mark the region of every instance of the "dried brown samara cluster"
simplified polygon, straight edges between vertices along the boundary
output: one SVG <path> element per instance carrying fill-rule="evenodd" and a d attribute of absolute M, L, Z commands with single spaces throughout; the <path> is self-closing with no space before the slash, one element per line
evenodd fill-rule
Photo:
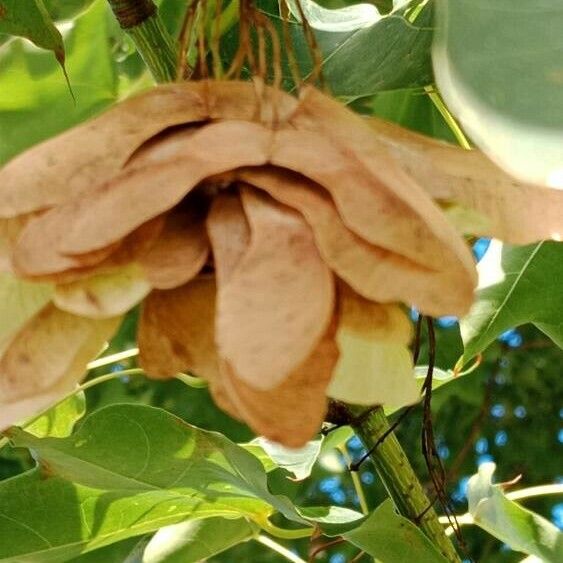
<path fill-rule="evenodd" d="M 326 411 L 327 396 L 355 403 L 404 405 L 418 400 L 409 348 L 411 326 L 399 303 L 414 306 L 428 315 L 464 315 L 471 305 L 476 281 L 474 261 L 464 240 L 435 200 L 448 204 L 449 210 L 463 208 L 464 229 L 521 243 L 549 237 L 561 226 L 561 197 L 546 189 L 516 184 L 480 155 L 462 152 L 377 121 L 368 122 L 310 86 L 303 89 L 298 98 L 253 82 L 202 81 L 161 86 L 120 104 L 99 117 L 15 157 L 0 173 L 0 226 L 4 235 L 0 265 L 20 280 L 15 300 L 31 295 L 27 318 L 16 322 L 9 334 L 0 334 L 0 427 L 15 423 L 57 400 L 83 377 L 85 367 L 117 329 L 123 315 L 141 302 L 138 338 L 141 365 L 149 376 L 165 378 L 187 371 L 206 379 L 217 404 L 267 437 L 290 446 L 300 446 L 317 432 Z M 542 221 L 529 220 L 530 212 L 542 214 Z"/>

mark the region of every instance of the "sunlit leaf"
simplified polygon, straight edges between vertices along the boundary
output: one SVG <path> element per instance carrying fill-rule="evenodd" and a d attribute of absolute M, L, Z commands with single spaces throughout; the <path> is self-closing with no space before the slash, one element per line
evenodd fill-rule
<path fill-rule="evenodd" d="M 85 397 L 83 392 L 77 392 L 72 395 L 55 406 L 45 411 L 30 424 L 24 427 L 26 431 L 38 437 L 63 437 L 68 436 L 72 433 L 75 423 L 83 417 L 86 411 L 86 404 Z"/>
<path fill-rule="evenodd" d="M 534 324 L 556 342 L 559 346 L 563 347 L 563 326 L 561 322 L 561 312 L 563 308 L 563 291 L 561 291 L 561 281 L 563 277 L 563 244 L 559 242 L 542 242 L 535 245 L 516 247 L 506 245 L 494 240 L 487 253 L 478 266 L 480 281 L 476 301 L 468 315 L 461 320 L 461 332 L 465 347 L 463 360 L 468 361 L 483 350 L 501 334 L 508 329 L 530 322 Z"/>
<path fill-rule="evenodd" d="M 492 478 L 496 467 L 493 462 L 480 465 L 478 473 L 469 480 L 467 496 L 469 505 L 469 510 L 475 523 L 515 550 L 536 556 L 547 563 L 557 563 L 563 560 L 563 533 L 553 524 L 539 515 L 510 500 L 504 495 L 502 484 L 492 484 Z"/>
<path fill-rule="evenodd" d="M 15 428 L 10 431 L 10 436 L 16 445 L 33 449 L 41 466 L 47 464 L 51 473 L 87 486 L 110 490 L 122 488 L 133 493 L 164 491 L 186 488 L 186 496 L 181 503 L 185 509 L 190 508 L 205 516 L 214 505 L 218 515 L 233 517 L 239 514 L 258 517 L 265 512 L 265 502 L 269 502 L 290 517 L 298 519 L 295 512 L 284 499 L 273 495 L 267 490 L 266 477 L 259 462 L 249 453 L 219 434 L 198 429 L 162 410 L 144 406 L 123 404 L 112 406 L 96 411 L 86 419 L 75 434 L 68 438 L 37 438 Z M 209 479 L 213 476 L 219 480 L 213 491 L 209 487 Z M 268 500 L 258 502 L 252 498 L 255 494 Z M 175 494 L 164 494 L 164 498 L 176 498 Z M 233 486 L 224 488 L 225 483 L 229 483 Z"/>
<path fill-rule="evenodd" d="M 55 20 L 67 20 L 74 18 L 89 7 L 95 0 L 43 0 L 46 8 L 51 17 Z"/>
<path fill-rule="evenodd" d="M 49 554 L 49 561 L 64 561 L 81 553 L 186 520 L 217 517 L 238 518 L 245 517 L 260 524 L 276 510 L 302 526 L 312 521 L 346 530 L 356 525 L 361 515 L 351 510 L 329 507 L 298 509 L 287 498 L 273 495 L 268 489 L 265 470 L 254 456 L 219 434 L 198 429 L 161 410 L 145 406 L 121 404 L 103 408 L 88 417 L 73 436 L 66 438 L 38 438 L 17 428 L 12 428 L 9 435 L 16 446 L 30 448 L 39 464 L 37 469 L 0 483 L 0 501 L 4 518 L 0 519 L 0 536 L 14 540 L 0 542 L 0 561 L 44 561 Z M 57 519 L 46 519 L 44 514 L 58 514 Z"/>

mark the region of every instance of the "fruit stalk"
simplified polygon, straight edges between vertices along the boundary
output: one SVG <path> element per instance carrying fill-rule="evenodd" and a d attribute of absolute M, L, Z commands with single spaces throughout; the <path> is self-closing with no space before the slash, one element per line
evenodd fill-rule
<path fill-rule="evenodd" d="M 352 427 L 365 446 L 369 449 L 378 444 L 369 457 L 374 464 L 378 474 L 382 480 L 399 513 L 416 524 L 441 552 L 447 560 L 453 563 L 461 563 L 461 559 L 439 520 L 430 500 L 426 494 L 396 436 L 391 430 L 386 415 L 381 407 L 367 411 L 363 408 L 349 407 L 352 417 Z"/>
<path fill-rule="evenodd" d="M 173 81 L 176 79 L 177 51 L 176 43 L 166 28 L 158 12 L 157 6 L 150 0 L 108 0 L 114 14 L 122 29 L 128 33 L 156 82 L 160 83 Z"/>

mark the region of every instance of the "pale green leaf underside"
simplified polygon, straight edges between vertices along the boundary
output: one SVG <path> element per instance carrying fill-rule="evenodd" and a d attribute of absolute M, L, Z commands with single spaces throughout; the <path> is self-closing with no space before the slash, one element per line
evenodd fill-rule
<path fill-rule="evenodd" d="M 563 560 L 563 534 L 552 523 L 535 513 L 526 509 L 517 503 L 508 499 L 504 494 L 500 485 L 493 485 L 491 480 L 495 469 L 495 463 L 487 463 L 481 465 L 478 473 L 469 480 L 468 493 L 469 510 L 475 523 L 509 546 L 514 550 L 519 551 L 538 557 L 546 563 L 558 563 Z"/>
<path fill-rule="evenodd" d="M 248 540 L 257 535 L 258 527 L 243 519 L 229 520 L 222 518 L 211 518 L 203 520 L 190 521 L 162 528 L 156 533 L 146 546 L 142 558 L 142 563 L 197 563 L 224 551 L 235 545 Z"/>
<path fill-rule="evenodd" d="M 262 437 L 258 437 L 251 442 L 243 446 L 254 454 L 263 464 L 267 471 L 276 468 L 282 468 L 293 474 L 294 480 L 303 480 L 309 476 L 316 461 L 320 453 L 323 439 L 309 441 L 304 447 L 297 449 L 287 448 L 277 443 Z"/>
<path fill-rule="evenodd" d="M 371 26 L 382 18 L 375 6 L 371 4 L 361 3 L 334 9 L 327 9 L 312 0 L 301 0 L 301 11 L 296 0 L 288 0 L 288 6 L 292 14 L 298 21 L 302 21 L 301 12 L 305 16 L 306 20 L 313 29 L 336 32 L 346 32 Z"/>

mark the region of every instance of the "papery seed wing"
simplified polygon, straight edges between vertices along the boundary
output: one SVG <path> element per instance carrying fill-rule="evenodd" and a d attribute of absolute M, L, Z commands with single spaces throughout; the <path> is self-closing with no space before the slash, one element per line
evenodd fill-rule
<path fill-rule="evenodd" d="M 0 272 L 5 273 L 13 273 L 14 271 L 12 260 L 14 246 L 20 234 L 28 222 L 34 218 L 33 214 L 9 218 L 0 219 Z"/>
<path fill-rule="evenodd" d="M 60 204 L 77 195 L 94 184 L 100 184 L 112 178 L 121 168 L 133 152 L 146 140 L 169 126 L 206 119 L 207 112 L 201 83 L 190 83 L 189 87 L 174 86 L 154 89 L 115 106 L 100 116 L 36 146 L 13 159 L 0 172 L 0 217 L 10 217 Z"/>
<path fill-rule="evenodd" d="M 36 146 L 13 159 L 0 172 L 0 217 L 10 217 L 58 205 L 90 188 L 91 185 L 99 185 L 111 180 L 127 162 L 130 157 L 142 144 L 169 127 L 220 119 L 256 120 L 262 114 L 271 115 L 274 110 L 280 120 L 294 109 L 297 101 L 289 95 L 267 88 L 259 91 L 254 84 L 246 82 L 190 81 L 176 84 L 161 85 L 115 106 L 100 116 Z"/>
<path fill-rule="evenodd" d="M 121 318 L 93 320 L 75 316 L 58 309 L 50 303 L 25 324 L 12 340 L 4 351 L 0 360 L 0 429 L 19 422 L 56 402 L 73 389 L 74 385 L 80 381 L 86 372 L 86 364 L 100 352 L 104 344 L 117 331 Z"/>
<path fill-rule="evenodd" d="M 206 232 L 204 221 L 191 214 L 185 213 L 172 213 L 168 216 L 163 230 L 156 242 L 148 252 L 139 258 L 139 263 L 147 279 L 153 288 L 160 289 L 171 289 L 183 285 L 195 277 L 206 263 L 209 252 L 209 243 Z"/>
<path fill-rule="evenodd" d="M 311 142 L 302 137 L 299 145 L 289 139 L 296 134 L 290 131 L 284 131 L 285 142 L 279 141 L 280 154 L 272 157 L 272 162 L 295 170 L 308 176 L 330 191 L 344 220 L 349 227 L 370 242 L 430 266 L 438 265 L 458 272 L 458 291 L 460 295 L 459 314 L 465 312 L 471 303 L 476 280 L 474 264 L 468 248 L 439 209 L 421 188 L 400 168 L 384 145 L 362 119 L 336 101 L 312 88 L 306 88 L 303 93 L 300 105 L 289 121 L 302 133 L 321 135 L 333 148 L 331 153 L 324 149 L 325 161 L 331 165 L 323 170 L 319 152 L 313 153 L 309 150 L 307 162 L 302 163 L 299 159 Z M 338 160 L 336 152 L 343 154 Z"/>
<path fill-rule="evenodd" d="M 198 183 L 207 178 L 243 166 L 258 166 L 266 163 L 271 142 L 271 132 L 258 124 L 236 121 L 230 121 L 211 124 L 184 138 L 177 146 L 174 158 L 170 158 L 157 165 L 130 170 L 126 170 L 109 184 L 88 193 L 88 197 L 84 197 L 66 207 L 72 215 L 72 220 L 67 227 L 68 233 L 57 249 L 62 253 L 77 255 L 103 248 L 122 238 L 146 221 L 169 210 L 181 201 Z"/>
<path fill-rule="evenodd" d="M 50 284 L 39 284 L 20 280 L 8 273 L 0 273 L 0 355 L 4 348 L 25 323 L 51 301 L 54 289 Z"/>
<path fill-rule="evenodd" d="M 53 301 L 60 309 L 73 314 L 94 319 L 103 319 L 123 315 L 143 300 L 149 293 L 151 289 L 151 284 L 138 264 L 132 263 L 106 273 L 98 273 L 82 280 L 56 285 Z"/>
<path fill-rule="evenodd" d="M 258 434 L 289 447 L 297 448 L 302 446 L 319 431 L 326 413 L 327 403 L 325 392 L 338 356 L 338 350 L 334 341 L 334 331 L 329 329 L 328 333 L 323 337 L 306 361 L 298 367 L 279 385 L 269 390 L 262 391 L 250 386 L 241 378 L 237 376 L 232 367 L 226 362 L 221 363 L 222 380 L 229 398 L 240 414 L 241 418 Z"/>
<path fill-rule="evenodd" d="M 60 207 L 51 210 L 29 222 L 22 232 L 13 249 L 12 259 L 14 268 L 17 274 L 23 277 L 40 277 L 45 278 L 53 274 L 73 270 L 83 269 L 98 264 L 108 257 L 118 248 L 120 241 L 78 256 L 67 256 L 57 252 L 57 246 L 68 231 L 69 224 L 72 219 L 72 212 L 68 208 Z"/>
<path fill-rule="evenodd" d="M 246 252 L 225 284 L 221 284 L 218 291 L 217 329 L 217 343 L 220 356 L 230 364 L 238 377 L 256 389 L 271 389 L 279 384 L 308 357 L 326 331 L 332 317 L 334 293 L 332 275 L 319 254 L 314 242 L 311 230 L 300 215 L 263 194 L 244 187 L 241 198 L 251 228 L 251 242 Z"/>
<path fill-rule="evenodd" d="M 21 276 L 32 279 L 57 283 L 66 283 L 83 279 L 97 273 L 110 273 L 117 268 L 135 261 L 148 252 L 157 239 L 164 225 L 165 216 L 158 216 L 141 225 L 124 238 L 98 250 L 75 256 L 66 255 L 59 252 L 57 247 L 66 234 L 65 221 L 70 221 L 72 214 L 62 208 L 56 208 L 29 222 L 13 249 L 13 260 L 16 271 Z"/>
<path fill-rule="evenodd" d="M 227 283 L 234 270 L 246 252 L 250 243 L 250 228 L 239 195 L 234 193 L 220 193 L 215 197 L 208 214 L 206 224 L 208 235 L 211 243 L 213 254 L 216 277 L 220 287 Z"/>
<path fill-rule="evenodd" d="M 463 232 L 496 238 L 515 244 L 527 244 L 546 239 L 560 240 L 563 235 L 563 191 L 532 185 L 515 179 L 498 167 L 479 150 L 466 150 L 407 130 L 399 126 L 376 119 L 369 119 L 368 123 L 397 160 L 399 166 L 422 186 L 432 198 L 448 206 L 458 204 L 465 212 L 465 220 L 461 227 Z M 468 220 L 468 212 L 472 212 Z"/>
<path fill-rule="evenodd" d="M 324 189 L 304 177 L 279 168 L 269 167 L 239 170 L 237 174 L 240 179 L 266 191 L 274 198 L 300 212 L 312 229 L 319 251 L 329 267 L 359 294 L 368 299 L 379 302 L 405 302 L 415 306 L 425 314 L 440 315 L 459 308 L 460 297 L 456 288 L 458 274 L 447 269 L 435 269 L 422 265 L 403 256 L 369 243 L 348 229 L 340 217 L 332 199 Z"/>
<path fill-rule="evenodd" d="M 143 303 L 137 338 L 140 351 L 140 363 L 149 376 L 161 378 L 172 377 L 179 372 L 190 371 L 195 375 L 212 381 L 217 378 L 218 371 L 214 340 L 215 298 L 216 287 L 213 278 L 202 277 L 191 281 L 185 285 L 169 291 L 153 291 Z"/>
<path fill-rule="evenodd" d="M 336 338 L 340 354 L 327 394 L 334 399 L 354 404 L 367 405 L 382 404 L 399 407 L 416 402 L 420 396 L 415 380 L 412 357 L 408 347 L 412 333 L 411 323 L 401 309 L 396 305 L 384 305 L 365 300 L 343 285 L 339 294 L 340 308 L 339 323 Z"/>

